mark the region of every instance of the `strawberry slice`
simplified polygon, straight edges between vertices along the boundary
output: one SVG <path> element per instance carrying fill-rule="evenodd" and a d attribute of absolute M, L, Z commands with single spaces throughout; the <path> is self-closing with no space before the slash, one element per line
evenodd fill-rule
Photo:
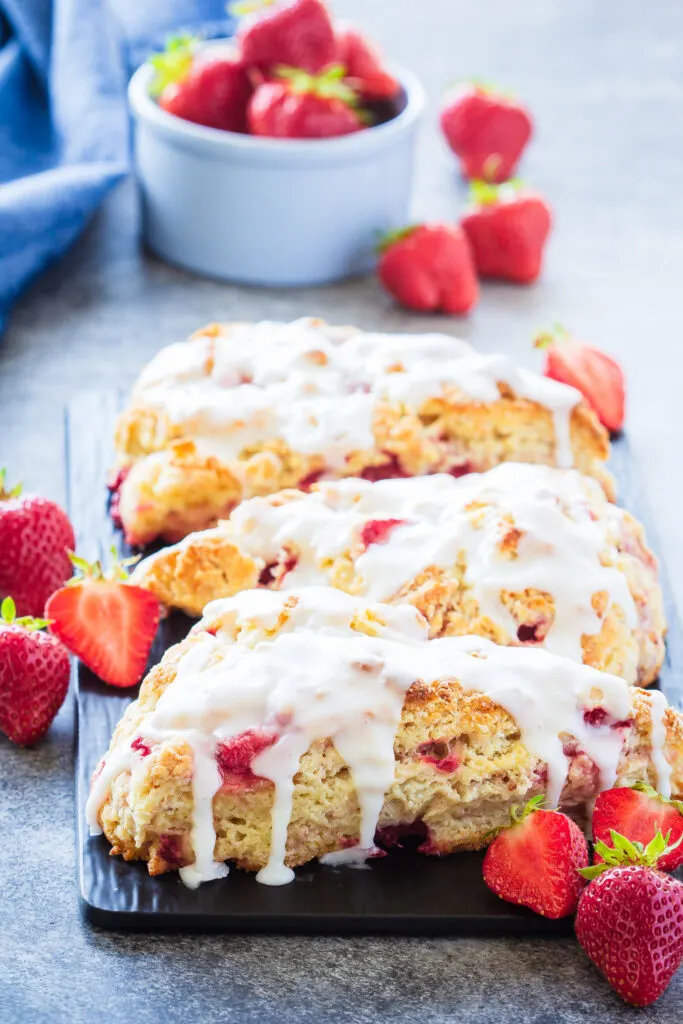
<path fill-rule="evenodd" d="M 612 830 L 618 833 L 633 843 L 641 843 L 645 848 L 660 831 L 666 838 L 669 848 L 659 859 L 657 867 L 665 871 L 673 871 L 683 864 L 683 802 L 669 799 L 659 794 L 655 789 L 643 782 L 638 782 L 633 787 L 614 788 L 600 793 L 594 807 L 592 822 L 593 841 L 609 844 Z"/>
<path fill-rule="evenodd" d="M 526 906 L 538 913 L 552 919 L 568 916 L 575 911 L 584 883 L 577 870 L 589 864 L 588 846 L 582 832 L 574 822 L 562 813 L 540 808 L 545 798 L 540 795 L 531 799 L 522 810 L 514 807 L 511 812 L 511 824 L 500 831 L 487 850 L 483 864 L 483 876 L 487 886 L 503 900 Z"/>
<path fill-rule="evenodd" d="M 572 386 L 579 390 L 605 427 L 612 432 L 619 431 L 623 427 L 625 416 L 626 385 L 623 370 L 615 360 L 600 350 L 578 341 L 557 325 L 554 332 L 546 332 L 536 337 L 535 346 L 545 350 L 544 374 L 550 378 Z"/>
<path fill-rule="evenodd" d="M 105 575 L 99 562 L 90 564 L 72 555 L 72 561 L 82 574 L 73 578 L 67 585 L 54 593 L 47 603 L 46 615 L 50 621 L 49 629 L 105 683 L 122 688 L 134 686 L 143 676 L 160 617 L 160 604 L 154 596 L 142 588 L 129 583 L 122 563 L 117 563 Z"/>

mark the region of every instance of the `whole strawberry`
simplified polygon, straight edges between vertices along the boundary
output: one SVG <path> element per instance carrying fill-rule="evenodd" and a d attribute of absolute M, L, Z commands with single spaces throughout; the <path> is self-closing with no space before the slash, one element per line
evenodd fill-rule
<path fill-rule="evenodd" d="M 21 488 L 17 487 L 10 491 L 5 490 L 5 470 L 0 470 L 0 599 L 11 594 L 19 616 L 43 616 L 47 598 L 71 576 L 70 552 L 75 546 L 74 531 L 68 517 L 61 507 L 47 498 L 21 494 Z"/>
<path fill-rule="evenodd" d="M 81 573 L 51 596 L 46 608 L 50 630 L 105 683 L 124 688 L 137 684 L 144 673 L 160 616 L 160 603 L 150 592 L 129 582 L 125 566 L 138 559 L 116 562 L 106 573 L 99 562 L 91 564 L 72 554 L 72 562 Z"/>
<path fill-rule="evenodd" d="M 401 90 L 400 82 L 384 68 L 381 56 L 364 35 L 351 25 L 337 26 L 336 36 L 337 44 L 337 61 L 345 67 L 347 79 L 365 100 L 389 100 L 395 98 Z"/>
<path fill-rule="evenodd" d="M 482 182 L 473 182 L 471 189 L 471 203 L 460 222 L 470 242 L 477 271 L 482 276 L 509 280 L 518 283 L 527 284 L 536 280 L 541 272 L 544 249 L 551 227 L 551 215 L 549 207 L 539 195 L 527 190 L 518 182 L 509 182 L 499 187 Z"/>
<path fill-rule="evenodd" d="M 67 650 L 58 639 L 42 631 L 47 621 L 26 617 L 16 618 L 15 602 L 7 596 L 0 607 L 0 730 L 12 741 L 21 745 L 32 745 L 46 733 L 65 699 L 69 684 L 70 664 Z"/>
<path fill-rule="evenodd" d="M 463 314 L 469 312 L 477 303 L 479 296 L 479 286 L 467 238 L 459 227 L 443 224 L 426 224 L 413 226 L 387 234 L 381 244 L 377 271 L 380 281 L 391 295 L 404 307 L 421 311 L 440 311 L 450 314 Z"/>
<path fill-rule="evenodd" d="M 657 866 L 662 871 L 673 871 L 683 864 L 683 802 L 664 797 L 644 782 L 638 782 L 632 787 L 623 787 L 606 790 L 599 794 L 594 806 L 592 818 L 593 842 L 609 843 L 612 830 L 621 834 L 633 843 L 637 842 L 645 846 L 660 832 L 669 838 L 670 847 L 668 853 L 660 855 Z"/>
<path fill-rule="evenodd" d="M 657 869 L 658 859 L 667 854 L 667 842 L 660 832 L 645 848 L 612 831 L 612 847 L 600 842 L 596 843 L 596 851 L 604 861 L 581 872 L 590 882 L 580 898 L 575 924 L 577 939 L 591 960 L 618 994 L 628 1003 L 641 1007 L 652 1004 L 663 994 L 683 960 L 683 884 Z"/>
<path fill-rule="evenodd" d="M 441 113 L 441 127 L 451 149 L 459 157 L 463 175 L 467 178 L 499 183 L 510 179 L 532 134 L 533 126 L 531 116 L 525 107 L 514 100 L 478 83 L 473 83 L 459 88 L 447 95 Z"/>
<path fill-rule="evenodd" d="M 344 71 L 342 65 L 335 65 L 317 77 L 295 68 L 282 67 L 277 70 L 278 81 L 266 82 L 257 88 L 248 106 L 248 123 L 250 132 L 255 135 L 283 138 L 319 138 L 341 136 L 357 132 L 367 126 L 358 108 L 358 95 L 343 81 Z"/>
<path fill-rule="evenodd" d="M 612 358 L 598 349 L 578 341 L 557 324 L 554 331 L 541 333 L 535 340 L 535 346 L 545 351 L 544 375 L 575 387 L 592 407 L 603 425 L 614 433 L 623 427 L 625 416 L 626 388 L 624 374 L 619 364 Z"/>
<path fill-rule="evenodd" d="M 483 864 L 483 876 L 487 886 L 503 900 L 523 905 L 544 916 L 555 920 L 574 913 L 584 884 L 577 870 L 587 866 L 589 862 L 587 842 L 577 824 L 560 812 L 542 809 L 543 795 L 531 799 L 523 809 L 512 808 L 510 825 L 502 829 L 488 847 Z"/>
<path fill-rule="evenodd" d="M 285 65 L 302 69 L 311 73 L 316 73 L 337 60 L 337 45 L 330 15 L 321 0 L 290 0 L 286 2 L 274 3 L 270 0 L 261 9 L 247 15 L 241 23 L 237 35 L 238 44 L 243 62 L 250 67 L 255 67 L 266 75 L 277 65 Z M 244 5 L 253 10 L 254 4 Z M 241 5 L 237 5 L 238 13 Z"/>
<path fill-rule="evenodd" d="M 151 57 L 150 62 L 156 71 L 151 86 L 152 95 L 157 96 L 159 105 L 169 113 L 196 124 L 232 132 L 246 133 L 246 107 L 252 92 L 252 86 L 244 63 L 234 54 L 218 55 L 214 52 L 203 54 L 197 50 L 197 41 L 191 37 L 179 37 L 170 41 L 165 52 Z"/>

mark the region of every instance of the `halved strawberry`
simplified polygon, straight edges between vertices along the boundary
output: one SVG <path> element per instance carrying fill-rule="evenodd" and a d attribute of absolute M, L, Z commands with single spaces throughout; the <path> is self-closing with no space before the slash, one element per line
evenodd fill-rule
<path fill-rule="evenodd" d="M 557 325 L 553 332 L 544 332 L 535 339 L 535 346 L 546 350 L 544 372 L 546 376 L 574 387 L 579 390 L 605 427 L 612 432 L 618 431 L 623 427 L 625 416 L 625 380 L 623 371 L 617 362 L 602 351 L 578 341 Z"/>
<path fill-rule="evenodd" d="M 633 843 L 641 843 L 645 848 L 660 831 L 666 838 L 669 848 L 660 858 L 657 865 L 661 870 L 673 871 L 683 863 L 683 802 L 669 799 L 659 794 L 655 789 L 643 782 L 638 782 L 633 787 L 614 788 L 600 793 L 594 807 L 592 822 L 593 840 L 609 844 L 612 830 L 618 833 Z"/>
<path fill-rule="evenodd" d="M 588 846 L 582 832 L 572 820 L 560 812 L 542 809 L 543 795 L 531 799 L 522 810 L 513 807 L 510 826 L 504 827 L 492 841 L 486 853 L 483 864 L 483 877 L 488 887 L 505 901 L 524 905 L 546 917 L 555 919 L 570 915 L 576 908 L 584 883 L 577 870 L 589 864 Z"/>
<path fill-rule="evenodd" d="M 54 593 L 47 603 L 46 615 L 50 622 L 49 629 L 104 682 L 117 687 L 129 687 L 138 683 L 144 674 L 160 615 L 160 603 L 150 592 L 129 583 L 122 563 L 117 563 L 105 574 L 99 562 L 90 564 L 72 555 L 72 561 L 82 574 L 73 578 L 67 585 Z"/>

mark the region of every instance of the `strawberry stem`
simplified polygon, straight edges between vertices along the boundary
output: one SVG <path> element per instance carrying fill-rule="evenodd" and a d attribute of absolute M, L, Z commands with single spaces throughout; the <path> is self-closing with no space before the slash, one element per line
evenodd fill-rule
<path fill-rule="evenodd" d="M 525 187 L 523 180 L 516 178 L 512 178 L 500 184 L 495 184 L 486 179 L 487 174 L 493 173 L 487 169 L 488 161 L 494 158 L 489 157 L 483 167 L 484 179 L 475 179 L 470 182 L 469 201 L 475 205 L 482 206 L 494 205 L 502 200 L 514 198 L 516 194 Z"/>
<path fill-rule="evenodd" d="M 227 9 L 232 16 L 240 18 L 259 11 L 273 5 L 276 0 L 236 0 L 236 2 L 228 4 Z"/>
<path fill-rule="evenodd" d="M 400 241 L 411 236 L 422 225 L 416 224 L 412 224 L 402 228 L 396 229 L 379 234 L 378 242 L 375 247 L 379 254 L 386 252 L 391 246 Z"/>
<path fill-rule="evenodd" d="M 86 580 L 96 581 L 100 580 L 119 581 L 127 581 L 129 577 L 128 568 L 139 562 L 141 555 L 120 559 L 115 547 L 113 545 L 110 550 L 112 557 L 112 562 L 108 570 L 103 569 L 101 561 L 90 562 L 78 556 L 73 552 L 68 552 L 69 558 L 77 573 L 67 582 L 67 586 L 77 585 Z"/>
<path fill-rule="evenodd" d="M 578 869 L 580 874 L 590 882 L 605 871 L 615 867 L 634 865 L 656 868 L 657 864 L 661 857 L 677 849 L 683 840 L 683 833 L 676 843 L 669 845 L 671 832 L 664 836 L 660 830 L 646 846 L 637 841 L 632 842 L 624 836 L 614 830 L 609 830 L 613 846 L 599 840 L 594 844 L 594 850 L 603 860 L 586 868 Z"/>
<path fill-rule="evenodd" d="M 312 94 L 325 99 L 336 99 L 355 109 L 360 103 L 359 95 L 351 86 L 344 82 L 344 78 L 347 72 L 345 66 L 341 64 L 330 65 L 322 74 L 314 75 L 302 69 L 279 64 L 274 70 L 277 77 L 289 83 L 291 91 L 298 95 Z"/>
<path fill-rule="evenodd" d="M 683 816 L 683 801 L 672 799 L 661 794 L 650 785 L 643 781 L 636 781 L 630 788 L 638 792 L 642 792 L 649 797 L 658 801 L 666 805 L 675 807 L 678 812 Z"/>
<path fill-rule="evenodd" d="M 19 497 L 22 491 L 22 484 L 20 483 L 10 490 L 5 489 L 6 468 L 0 468 L 0 500 L 8 500 L 14 498 Z"/>
<path fill-rule="evenodd" d="M 540 349 L 547 349 L 559 341 L 567 341 L 570 337 L 569 331 L 560 324 L 555 322 L 551 330 L 540 332 L 535 338 L 533 342 L 534 347 Z"/>
<path fill-rule="evenodd" d="M 187 77 L 191 69 L 199 39 L 194 36 L 187 34 L 168 39 L 165 52 L 154 54 L 149 58 L 149 62 L 154 69 L 155 73 L 150 84 L 150 95 L 155 96 L 160 95 L 168 85 L 182 81 Z"/>
<path fill-rule="evenodd" d="M 2 602 L 0 606 L 0 620 L 6 625 L 10 625 L 19 626 L 28 630 L 35 631 L 42 629 L 48 626 L 52 620 L 35 618 L 30 616 L 16 617 L 16 606 L 14 600 L 8 595 Z"/>
<path fill-rule="evenodd" d="M 494 838 L 501 832 L 507 829 L 519 824 L 536 811 L 541 810 L 546 802 L 546 798 L 545 794 L 538 794 L 533 797 L 524 805 L 514 805 L 510 810 L 510 821 L 508 825 L 499 826 L 489 831 L 485 837 L 486 840 Z"/>

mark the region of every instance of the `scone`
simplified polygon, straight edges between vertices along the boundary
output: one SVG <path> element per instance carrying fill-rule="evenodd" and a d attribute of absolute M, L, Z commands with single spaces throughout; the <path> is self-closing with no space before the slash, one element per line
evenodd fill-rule
<path fill-rule="evenodd" d="M 189 886 L 226 875 L 225 861 L 233 861 L 271 885 L 290 881 L 293 868 L 318 857 L 332 863 L 362 859 L 410 831 L 423 836 L 422 852 L 440 854 L 483 847 L 491 830 L 507 821 L 511 807 L 539 793 L 583 822 L 599 790 L 644 779 L 665 793 L 683 797 L 683 715 L 668 707 L 662 693 L 630 687 L 624 680 L 538 649 L 501 647 L 477 636 L 428 639 L 427 622 L 413 606 L 374 605 L 331 588 L 312 587 L 286 593 L 252 590 L 210 606 L 200 627 L 153 669 L 115 731 L 110 748 L 94 774 L 86 812 L 93 833 L 103 830 L 115 854 L 147 861 L 151 875 L 178 868 Z"/>
<path fill-rule="evenodd" d="M 367 333 L 310 319 L 288 323 L 211 325 L 187 341 L 162 349 L 143 371 L 118 422 L 114 509 L 131 544 L 144 545 L 161 536 L 170 542 L 215 523 L 243 499 L 292 487 L 307 488 L 319 478 L 361 477 L 369 480 L 447 472 L 456 476 L 511 460 L 576 468 L 599 479 L 611 497 L 613 482 L 603 466 L 609 451 L 608 436 L 576 390 L 516 366 L 505 356 L 477 354 L 468 344 L 442 334 L 411 335 Z"/>
<path fill-rule="evenodd" d="M 325 583 L 372 601 L 414 604 L 428 619 L 432 637 L 477 633 L 501 644 L 534 644 L 646 686 L 657 677 L 664 655 L 665 622 L 656 560 L 647 547 L 641 525 L 628 513 L 607 501 L 597 482 L 575 471 L 508 462 L 484 473 L 456 479 L 446 475 L 371 482 L 353 479 L 321 483 L 309 493 L 293 490 L 244 502 L 218 527 L 194 534 L 141 562 L 132 580 L 150 590 L 165 604 L 198 616 L 207 602 L 259 585 L 273 590 Z"/>

